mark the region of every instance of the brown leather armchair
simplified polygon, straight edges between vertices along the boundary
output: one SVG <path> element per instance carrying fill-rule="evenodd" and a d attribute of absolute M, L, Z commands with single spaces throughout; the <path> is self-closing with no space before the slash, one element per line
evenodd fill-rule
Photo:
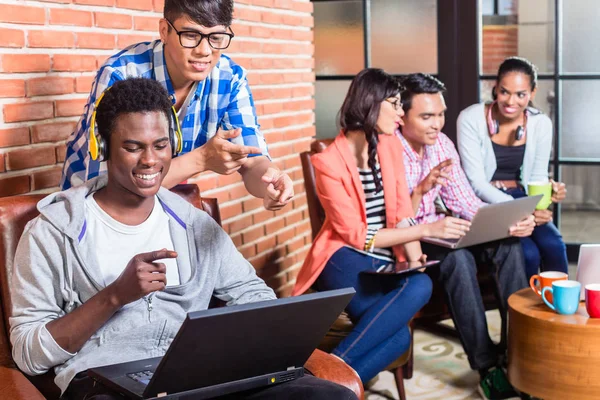
<path fill-rule="evenodd" d="M 39 214 L 36 208 L 37 202 L 42 199 L 44 195 L 24 195 L 5 198 L 0 198 L 0 393 L 0 397 L 13 400 L 28 399 L 58 399 L 60 393 L 53 381 L 55 375 L 52 371 L 40 376 L 29 377 L 18 370 L 12 359 L 9 337 L 9 329 L 8 318 L 11 308 L 9 281 L 13 265 L 13 259 L 17 244 L 26 223 Z M 315 350 L 304 367 L 318 377 L 344 385 L 352 390 L 362 399 L 363 395 L 362 383 L 354 370 L 338 359 L 319 350 Z M 217 200 L 212 198 L 201 198 L 197 185 L 178 185 L 172 190 L 187 200 L 193 205 L 206 211 L 220 224 L 221 220 Z"/>

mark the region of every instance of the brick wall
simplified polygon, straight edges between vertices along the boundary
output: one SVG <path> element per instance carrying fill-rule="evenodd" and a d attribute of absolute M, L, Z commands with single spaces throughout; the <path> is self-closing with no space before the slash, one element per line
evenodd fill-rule
<path fill-rule="evenodd" d="M 72 131 L 82 111 L 96 70 L 108 56 L 128 44 L 157 38 L 158 21 L 162 12 L 163 0 L 74 0 L 22 1 L 0 0 L 0 197 L 33 192 L 49 192 L 57 190 L 65 153 L 65 140 Z M 281 295 L 289 294 L 296 275 L 310 245 L 310 226 L 298 153 L 307 149 L 314 133 L 314 79 L 312 3 L 307 0 L 238 0 L 235 5 L 235 20 L 232 28 L 237 35 L 226 53 L 247 69 L 261 125 L 275 163 L 293 178 L 296 195 L 293 204 L 278 212 L 268 212 L 262 206 L 262 201 L 248 195 L 238 174 L 227 176 L 205 173 L 194 179 L 204 195 L 219 198 L 224 227 L 246 258 L 250 260 L 262 277 Z"/>
<path fill-rule="evenodd" d="M 482 30 L 482 73 L 494 75 L 496 74 L 499 66 L 505 58 L 512 56 L 518 55 L 518 25 L 491 25 L 489 26 L 484 26 Z"/>

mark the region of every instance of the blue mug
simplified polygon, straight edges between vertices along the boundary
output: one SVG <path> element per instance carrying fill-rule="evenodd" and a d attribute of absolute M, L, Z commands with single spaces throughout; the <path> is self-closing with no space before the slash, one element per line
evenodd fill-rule
<path fill-rule="evenodd" d="M 578 309 L 580 300 L 581 284 L 580 282 L 569 280 L 552 281 L 552 287 L 544 287 L 542 291 L 542 299 L 551 309 L 559 313 L 559 314 L 568 315 L 574 314 Z M 553 300 L 552 303 L 547 300 L 545 294 L 548 292 L 552 293 Z"/>

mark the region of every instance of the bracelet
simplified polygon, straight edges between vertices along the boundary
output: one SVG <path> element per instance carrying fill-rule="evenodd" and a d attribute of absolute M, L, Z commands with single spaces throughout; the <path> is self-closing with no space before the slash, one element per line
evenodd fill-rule
<path fill-rule="evenodd" d="M 366 244 L 364 250 L 368 252 L 372 252 L 374 245 L 374 243 L 377 232 L 369 239 L 369 240 Z"/>

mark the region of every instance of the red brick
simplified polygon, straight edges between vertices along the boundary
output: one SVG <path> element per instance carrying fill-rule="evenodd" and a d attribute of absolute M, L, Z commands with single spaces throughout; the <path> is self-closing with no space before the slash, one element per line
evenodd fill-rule
<path fill-rule="evenodd" d="M 30 191 L 30 177 L 27 175 L 23 175 L 21 176 L 13 176 L 8 178 L 0 176 L 0 197 L 4 197 L 22 194 L 24 194 Z"/>
<path fill-rule="evenodd" d="M 277 239 L 277 244 L 280 245 L 286 242 L 294 237 L 294 228 L 290 228 L 280 232 L 276 235 Z"/>
<path fill-rule="evenodd" d="M 66 153 L 66 147 L 64 144 L 55 147 L 56 157 L 57 162 L 64 162 Z"/>
<path fill-rule="evenodd" d="M 308 1 L 293 1 L 292 4 L 292 8 L 294 11 L 298 11 L 302 12 L 311 13 L 313 12 L 313 6 L 312 2 Z"/>
<path fill-rule="evenodd" d="M 74 99 L 70 100 L 59 100 L 55 101 L 55 117 L 76 116 L 80 116 L 83 112 L 84 107 L 87 101 L 86 99 Z"/>
<path fill-rule="evenodd" d="M 62 173 L 62 167 L 51 167 L 53 168 L 46 169 L 39 171 L 33 172 L 32 186 L 32 190 L 38 190 L 55 187 L 58 187 L 59 185 Z"/>
<path fill-rule="evenodd" d="M 20 48 L 25 46 L 24 31 L 20 30 L 3 28 L 0 28 L 0 47 L 13 47 Z"/>
<path fill-rule="evenodd" d="M 96 71 L 96 57 L 89 55 L 72 55 L 58 54 L 53 56 L 53 65 L 52 69 L 55 71 L 77 72 Z"/>
<path fill-rule="evenodd" d="M 238 232 L 251 226 L 252 226 L 252 216 L 250 215 L 246 215 L 229 223 L 229 232 L 232 233 Z"/>
<path fill-rule="evenodd" d="M 73 78 L 67 77 L 45 77 L 41 78 L 34 78 L 27 81 L 27 97 L 38 96 L 51 95 L 72 93 L 74 88 Z"/>
<path fill-rule="evenodd" d="M 275 24 L 279 24 L 278 25 L 283 23 L 283 15 L 278 13 L 267 12 L 263 12 L 261 16 L 261 21 L 265 23 Z"/>
<path fill-rule="evenodd" d="M 134 29 L 136 30 L 153 31 L 158 32 L 159 23 L 160 17 L 152 17 L 134 16 Z"/>
<path fill-rule="evenodd" d="M 91 27 L 92 25 L 92 13 L 88 11 L 83 11 L 70 9 L 54 8 L 49 8 L 50 16 L 49 24 L 62 25 L 71 25 Z"/>
<path fill-rule="evenodd" d="M 0 22 L 20 23 L 27 24 L 34 24 L 43 25 L 45 22 L 45 9 L 41 7 L 35 7 L 16 5 L 12 5 L 2 4 L 2 11 L 0 14 Z"/>
<path fill-rule="evenodd" d="M 42 148 L 33 148 L 17 150 L 12 151 L 5 154 L 6 160 L 6 170 L 18 170 L 46 165 L 52 165 L 56 163 L 56 155 L 53 147 L 46 147 Z"/>
<path fill-rule="evenodd" d="M 25 127 L 20 128 L 6 129 L 0 130 L 0 147 L 7 147 L 25 145 L 30 143 L 29 128 Z"/>
<path fill-rule="evenodd" d="M 37 31 L 29 31 L 28 36 L 28 46 L 32 48 L 67 48 L 74 47 L 75 43 L 75 38 L 73 32 L 69 32 L 42 30 Z"/>
<path fill-rule="evenodd" d="M 0 172 L 5 172 L 4 155 L 3 153 L 0 153 Z"/>
<path fill-rule="evenodd" d="M 240 9 L 236 10 L 236 19 L 244 20 L 249 21 L 260 22 L 261 20 L 262 12 L 258 10 L 254 9 Z"/>
<path fill-rule="evenodd" d="M 163 13 L 164 9 L 164 0 L 154 0 L 153 3 L 153 9 L 158 12 Z"/>
<path fill-rule="evenodd" d="M 246 244 L 256 240 L 264 235 L 264 230 L 262 226 L 261 226 L 254 228 L 242 233 L 242 239 L 244 244 Z"/>
<path fill-rule="evenodd" d="M 125 29 L 132 29 L 132 16 L 130 15 L 113 13 L 95 12 L 94 14 L 95 26 L 104 28 Z"/>
<path fill-rule="evenodd" d="M 281 229 L 285 226 L 283 218 L 279 218 L 279 219 L 268 222 L 265 226 L 265 230 L 267 235 L 271 235 L 271 234 L 276 232 Z"/>
<path fill-rule="evenodd" d="M 4 80 L 0 80 L 0 98 L 7 97 L 25 97 L 25 81 L 21 79 L 6 79 Z"/>
<path fill-rule="evenodd" d="M 271 8 L 274 4 L 274 0 L 251 0 L 251 4 L 253 5 Z"/>
<path fill-rule="evenodd" d="M 116 5 L 118 8 L 122 8 L 140 10 L 150 11 L 154 9 L 154 5 L 152 0 L 116 0 Z"/>
<path fill-rule="evenodd" d="M 126 47 L 130 45 L 142 42 L 149 42 L 153 40 L 153 37 L 149 36 L 141 35 L 135 35 L 121 34 L 117 36 L 117 47 L 122 48 Z M 155 36 L 158 37 L 158 32 Z"/>
<path fill-rule="evenodd" d="M 252 197 L 251 199 L 245 200 L 242 203 L 244 212 L 247 212 L 263 206 L 263 199 L 256 198 Z"/>
<path fill-rule="evenodd" d="M 16 122 L 47 119 L 53 117 L 53 107 L 52 102 L 29 102 L 31 103 L 10 104 L 4 105 L 4 122 Z"/>
<path fill-rule="evenodd" d="M 245 247 L 240 247 L 242 248 L 238 249 L 244 258 L 247 259 L 255 255 L 256 255 L 256 250 L 254 245 L 252 245 Z"/>
<path fill-rule="evenodd" d="M 115 36 L 110 34 L 93 33 L 83 32 L 79 32 L 77 35 L 77 48 L 102 49 L 115 49 Z"/>
<path fill-rule="evenodd" d="M 114 6 L 115 2 L 115 0 L 74 0 L 75 5 L 76 4 L 89 5 L 108 6 L 109 7 Z"/>
<path fill-rule="evenodd" d="M 80 93 L 87 93 L 91 91 L 92 84 L 94 80 L 94 76 L 80 76 L 75 78 L 75 92 Z"/>
<path fill-rule="evenodd" d="M 256 244 L 257 252 L 259 254 L 266 250 L 274 248 L 276 245 L 276 237 L 272 236 L 267 238 L 260 241 Z"/>
<path fill-rule="evenodd" d="M 24 73 L 31 72 L 46 72 L 50 70 L 50 57 L 46 54 L 5 54 L 0 56 L 1 60 L 0 66 L 2 72 Z"/>
<path fill-rule="evenodd" d="M 56 142 L 66 140 L 70 134 L 74 131 L 76 124 L 75 122 L 61 122 L 59 123 L 54 123 L 37 125 L 31 126 L 31 137 L 32 143 L 49 142 Z"/>

